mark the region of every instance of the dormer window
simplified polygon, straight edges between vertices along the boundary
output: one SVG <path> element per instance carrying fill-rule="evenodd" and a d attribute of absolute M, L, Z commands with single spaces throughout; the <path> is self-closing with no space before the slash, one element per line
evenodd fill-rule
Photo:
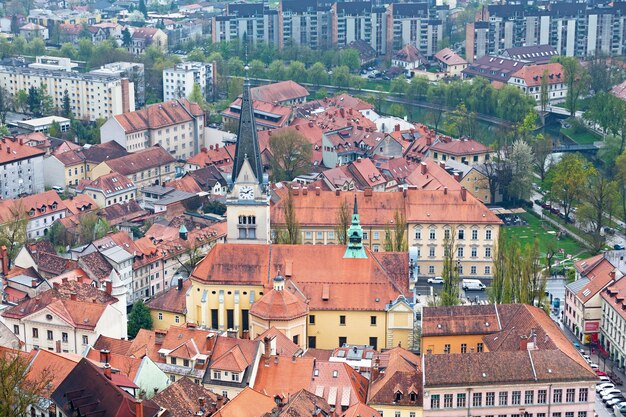
<path fill-rule="evenodd" d="M 410 401 L 412 402 L 416 402 L 417 400 L 417 393 L 416 393 L 412 391 L 410 393 Z"/>
<path fill-rule="evenodd" d="M 51 207 L 54 211 L 55 210 L 57 209 L 57 204 L 56 202 L 52 204 Z"/>
<path fill-rule="evenodd" d="M 36 212 L 35 209 L 31 209 L 29 212 L 29 216 L 34 216 Z"/>
<path fill-rule="evenodd" d="M 396 391 L 394 397 L 394 401 L 397 402 L 401 401 L 402 397 L 402 392 L 400 391 Z"/>

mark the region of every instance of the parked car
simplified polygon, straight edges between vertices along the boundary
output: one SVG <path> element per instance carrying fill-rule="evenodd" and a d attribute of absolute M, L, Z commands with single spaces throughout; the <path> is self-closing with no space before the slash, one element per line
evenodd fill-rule
<path fill-rule="evenodd" d="M 589 364 L 591 368 L 595 370 L 599 369 L 599 366 L 596 364 L 592 362 L 592 363 Z"/>
<path fill-rule="evenodd" d="M 619 390 L 615 390 L 618 392 L 612 392 L 602 396 L 601 398 L 602 398 L 603 403 L 606 403 L 611 400 L 617 398 L 623 398 L 623 394 Z"/>
<path fill-rule="evenodd" d="M 487 288 L 486 287 L 480 280 L 476 279 L 463 279 L 462 286 L 463 290 L 465 291 L 472 290 L 483 291 Z"/>
<path fill-rule="evenodd" d="M 623 395 L 620 395 L 616 397 L 607 401 L 606 402 L 606 406 L 610 408 L 611 408 L 616 404 L 620 403 L 626 400 Z"/>
<path fill-rule="evenodd" d="M 609 395 L 617 394 L 621 394 L 621 391 L 618 389 L 614 387 L 612 388 L 608 388 L 601 391 L 600 390 L 600 395 L 603 399 Z"/>
<path fill-rule="evenodd" d="M 599 381 L 604 382 L 610 382 L 610 378 L 607 376 L 599 376 Z"/>
<path fill-rule="evenodd" d="M 427 282 L 431 284 L 443 284 L 443 282 L 444 282 L 442 277 L 431 277 L 433 278 L 428 278 Z"/>
<path fill-rule="evenodd" d="M 600 393 L 602 391 L 606 389 L 611 389 L 615 388 L 615 385 L 611 383 L 600 383 L 596 385 L 596 392 Z"/>
<path fill-rule="evenodd" d="M 626 402 L 622 402 L 617 404 L 613 406 L 613 408 L 616 413 L 615 415 L 619 416 L 623 415 L 620 413 L 625 412 L 626 412 Z"/>
<path fill-rule="evenodd" d="M 561 212 L 560 211 L 557 207 L 551 207 L 550 210 L 551 213 L 557 215 Z"/>
<path fill-rule="evenodd" d="M 589 355 L 586 354 L 582 354 L 583 358 L 589 363 L 591 363 L 591 359 Z"/>
<path fill-rule="evenodd" d="M 623 250 L 626 248 L 623 245 L 619 244 L 615 244 L 614 246 L 614 250 Z"/>

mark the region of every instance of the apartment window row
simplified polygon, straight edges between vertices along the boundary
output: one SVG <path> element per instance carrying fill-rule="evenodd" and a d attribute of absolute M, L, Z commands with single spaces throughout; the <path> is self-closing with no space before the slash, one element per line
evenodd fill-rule
<path fill-rule="evenodd" d="M 435 240 L 437 235 L 436 228 L 428 228 L 428 240 Z M 471 229 L 470 234 L 471 240 L 479 240 L 479 229 Z M 464 229 L 457 229 L 457 240 L 465 240 L 466 234 Z M 492 240 L 493 235 L 493 231 L 490 229 L 486 229 L 484 235 L 484 240 Z M 415 229 L 415 240 L 422 240 L 422 229 L 419 227 Z M 444 229 L 444 239 L 451 239 L 450 229 Z"/>
<path fill-rule="evenodd" d="M 506 391 L 499 392 L 497 396 L 498 400 L 497 406 L 501 406 L 540 405 L 547 404 L 548 396 L 547 388 L 538 390 L 518 390 L 510 392 Z M 441 401 L 442 397 L 438 394 L 431 395 L 431 408 L 438 409 L 443 405 L 443 408 L 454 408 L 456 403 L 456 408 L 466 408 L 467 393 L 456 393 L 456 402 L 453 402 L 454 394 L 443 394 L 443 404 Z M 473 392 L 471 398 L 471 407 L 496 406 L 496 392 Z M 565 391 L 565 403 L 587 402 L 589 397 L 588 388 L 582 388 L 578 389 L 578 396 L 575 388 L 567 388 Z M 563 403 L 563 389 L 554 389 L 552 395 L 552 403 Z M 449 352 L 449 345 L 446 345 L 446 348 Z"/>

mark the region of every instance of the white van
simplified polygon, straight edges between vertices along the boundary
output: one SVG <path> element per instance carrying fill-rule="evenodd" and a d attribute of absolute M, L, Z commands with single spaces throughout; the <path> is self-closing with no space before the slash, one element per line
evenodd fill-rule
<path fill-rule="evenodd" d="M 59 186 L 52 186 L 52 190 L 56 191 L 57 192 L 63 192 L 64 190 L 65 189 Z"/>
<path fill-rule="evenodd" d="M 476 279 L 463 279 L 462 283 L 462 287 L 464 291 L 483 291 L 487 288 L 486 287 L 480 280 Z"/>

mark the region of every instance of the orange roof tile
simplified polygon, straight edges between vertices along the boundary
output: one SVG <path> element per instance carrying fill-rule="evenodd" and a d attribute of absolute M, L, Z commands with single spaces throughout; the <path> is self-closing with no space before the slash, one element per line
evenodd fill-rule
<path fill-rule="evenodd" d="M 428 158 L 423 160 L 413 172 L 406 178 L 406 182 L 417 187 L 418 189 L 435 190 L 443 190 L 445 186 L 450 190 L 455 190 L 459 191 L 462 187 L 459 182 L 454 179 L 448 172 L 435 161 Z"/>
<path fill-rule="evenodd" d="M 310 94 L 307 89 L 294 81 L 289 80 L 283 81 L 251 88 L 250 92 L 252 100 L 258 100 L 273 103 L 280 103 L 286 101 L 290 101 L 306 97 Z"/>
<path fill-rule="evenodd" d="M 275 355 L 266 360 L 262 358 L 257 372 L 255 383 L 253 388 L 262 393 L 273 397 L 277 395 L 286 398 L 294 394 L 302 389 L 308 389 L 312 378 L 315 359 L 308 357 L 301 357 L 277 356 Z"/>
<path fill-rule="evenodd" d="M 137 188 L 135 185 L 130 179 L 123 175 L 116 172 L 111 172 L 111 173 L 103 175 L 94 180 L 81 180 L 76 188 L 80 191 L 85 191 L 86 189 L 103 193 L 105 197 L 122 192 L 127 192 Z"/>
<path fill-rule="evenodd" d="M 279 330 L 272 326 L 267 330 L 255 338 L 254 341 L 259 341 L 263 342 L 266 337 L 271 339 L 270 345 L 273 353 L 286 357 L 290 357 L 302 351 L 303 350 L 283 333 Z"/>
<path fill-rule="evenodd" d="M 192 176 L 187 175 L 181 178 L 170 181 L 165 183 L 163 186 L 176 188 L 176 189 L 191 193 L 198 193 L 203 192 L 201 188 Z"/>
<path fill-rule="evenodd" d="M 134 174 L 153 168 L 158 167 L 175 162 L 175 158 L 167 151 L 159 145 L 156 145 L 149 148 L 124 156 L 115 159 L 109 160 L 105 162 L 110 169 L 128 177 Z"/>
<path fill-rule="evenodd" d="M 150 129 L 158 129 L 164 127 L 193 121 L 195 116 L 202 116 L 203 112 L 199 105 L 186 99 L 182 98 L 148 106 L 140 110 L 129 112 L 114 116 L 117 121 L 122 127 L 125 130 L 126 134 L 143 131 Z"/>
<path fill-rule="evenodd" d="M 246 388 L 214 414 L 213 417 L 240 417 L 244 416 L 255 417 L 262 417 L 264 414 L 272 411 L 276 404 L 273 398 L 258 392 L 248 387 Z"/>
<path fill-rule="evenodd" d="M 376 410 L 372 408 L 367 405 L 361 403 L 357 403 L 350 407 L 343 413 L 342 413 L 340 417 L 381 417 L 381 414 Z"/>
<path fill-rule="evenodd" d="M 118 371 L 132 381 L 135 381 L 142 362 L 142 358 L 137 358 L 117 353 L 110 352 L 108 356 L 109 364 L 113 370 Z M 104 368 L 104 363 L 100 361 L 101 358 L 100 351 L 90 347 L 86 357 L 93 363 L 100 368 Z"/>
<path fill-rule="evenodd" d="M 287 125 L 292 114 L 292 110 L 291 107 L 283 106 L 268 102 L 256 100 L 253 100 L 253 105 L 256 124 L 259 126 L 266 126 L 272 128 L 282 127 Z M 237 98 L 228 108 L 221 113 L 223 116 L 234 119 L 239 120 L 242 98 Z M 262 114 L 272 115 L 272 121 L 264 117 L 258 117 Z"/>
<path fill-rule="evenodd" d="M 547 76 L 546 80 L 548 84 L 556 84 L 565 82 L 565 74 L 562 65 L 558 63 L 547 63 L 549 64 L 526 65 L 516 72 L 512 74 L 512 78 L 522 78 L 527 86 L 540 86 L 545 72 L 547 71 Z"/>
<path fill-rule="evenodd" d="M 583 275 L 583 279 L 588 279 L 588 283 L 575 292 L 576 297 L 583 303 L 585 303 L 592 298 L 608 285 L 609 285 L 615 280 L 615 276 L 614 272 L 615 268 L 607 259 L 603 259 L 590 269 L 587 269 Z M 577 282 L 576 280 L 574 283 L 568 285 L 568 287 Z"/>
<path fill-rule="evenodd" d="M 384 372 L 377 378 L 371 382 L 370 389 L 368 396 L 368 403 L 378 405 L 391 405 L 396 404 L 400 406 L 410 406 L 421 407 L 423 398 L 421 362 L 420 357 L 400 347 L 397 347 L 387 352 L 389 355 L 389 360 Z M 397 401 L 394 396 L 399 385 L 403 391 L 401 400 Z M 417 401 L 410 401 L 410 395 L 411 389 L 417 396 Z"/>
<path fill-rule="evenodd" d="M 77 355 L 72 356 L 68 354 L 62 354 L 44 350 L 35 350 L 34 355 L 28 369 L 27 380 L 36 380 L 46 373 L 51 377 L 50 384 L 46 390 L 45 397 L 49 397 L 52 393 L 59 385 L 76 365 L 81 358 Z"/>
<path fill-rule="evenodd" d="M 368 380 L 347 364 L 342 362 L 332 362 L 316 361 L 312 380 L 310 382 L 309 391 L 325 399 L 329 405 L 337 407 L 348 407 L 358 403 L 365 403 L 367 399 L 368 385 Z"/>
<path fill-rule="evenodd" d="M 251 307 L 249 313 L 254 316 L 269 320 L 282 320 L 287 321 L 302 317 L 307 315 L 309 310 L 307 305 L 301 294 L 285 290 L 278 291 L 273 289 L 263 295 L 260 300 L 256 301 Z"/>
<path fill-rule="evenodd" d="M 0 165 L 11 163 L 26 159 L 44 155 L 45 151 L 35 147 L 26 145 L 23 139 L 19 139 L 6 137 L 1 139 L 0 140 Z"/>
<path fill-rule="evenodd" d="M 209 368 L 237 372 L 243 372 L 248 366 L 252 365 L 260 343 L 244 339 L 240 339 L 218 336 L 213 347 Z"/>
<path fill-rule="evenodd" d="M 431 151 L 436 151 L 457 156 L 463 156 L 487 153 L 491 152 L 489 148 L 476 140 L 468 138 L 463 138 L 447 141 L 440 141 L 434 144 L 430 148 Z"/>

